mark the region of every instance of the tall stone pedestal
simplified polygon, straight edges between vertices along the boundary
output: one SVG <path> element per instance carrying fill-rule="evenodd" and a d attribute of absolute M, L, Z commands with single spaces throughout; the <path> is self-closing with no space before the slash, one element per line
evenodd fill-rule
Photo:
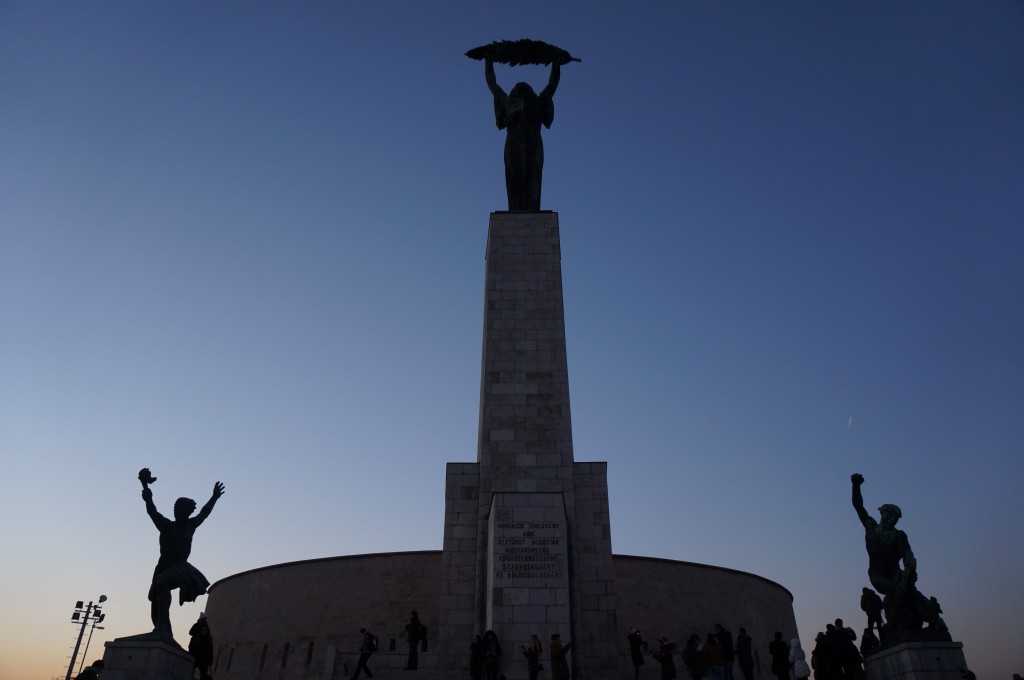
<path fill-rule="evenodd" d="M 573 452 L 562 289 L 558 216 L 554 212 L 516 213 L 492 213 L 487 242 L 481 398 L 477 462 L 448 464 L 442 580 L 437 631 L 438 669 L 450 677 L 468 674 L 468 644 L 472 636 L 493 628 L 506 651 L 501 672 L 513 680 L 526 676 L 525 665 L 517 650 L 533 634 L 540 636 L 545 649 L 552 633 L 574 642 L 570 662 L 574 678 L 619 678 L 621 642 L 617 633 L 614 566 L 612 561 L 606 463 L 575 463 Z"/>
<path fill-rule="evenodd" d="M 874 653 L 865 659 L 865 680 L 961 680 L 960 669 L 966 668 L 962 642 L 908 642 Z"/>
<path fill-rule="evenodd" d="M 162 639 L 152 634 L 143 635 L 121 638 L 105 643 L 103 680 L 193 680 L 194 658 L 171 640 Z"/>

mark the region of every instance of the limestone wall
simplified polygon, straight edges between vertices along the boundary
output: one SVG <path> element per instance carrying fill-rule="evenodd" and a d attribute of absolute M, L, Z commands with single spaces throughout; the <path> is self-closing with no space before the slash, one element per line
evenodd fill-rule
<path fill-rule="evenodd" d="M 767 648 L 775 631 L 781 631 L 786 641 L 798 636 L 791 593 L 779 584 L 749 573 L 707 565 L 654 558 L 616 555 L 614 559 L 617 581 L 617 618 L 624 635 L 631 626 L 642 630 L 644 639 L 653 642 L 660 636 L 667 636 L 681 648 L 692 633 L 700 634 L 703 640 L 717 622 L 736 636 L 738 628 L 744 627 L 752 638 L 755 655 L 760 660 L 761 672 L 757 676 L 771 678 Z M 740 677 L 737 666 L 735 676 Z"/>
<path fill-rule="evenodd" d="M 367 627 L 380 639 L 380 649 L 369 665 L 373 670 L 394 667 L 398 676 L 406 662 L 407 646 L 403 631 L 414 608 L 431 636 L 436 628 L 441 558 L 440 550 L 347 556 L 280 564 L 237 574 L 212 585 L 206 608 L 215 644 L 215 677 L 226 680 L 236 678 L 349 678 L 358 659 L 359 627 Z M 420 655 L 420 666 L 426 669 L 432 659 L 428 638 L 427 652 Z"/>
<path fill-rule="evenodd" d="M 339 679 L 350 677 L 356 662 L 360 626 L 365 626 L 379 636 L 382 650 L 369 663 L 379 680 L 411 676 L 403 671 L 407 649 L 402 635 L 411 609 L 417 609 L 430 637 L 436 632 L 441 572 L 441 551 L 423 551 L 335 557 L 276 565 L 237 574 L 213 584 L 206 607 L 214 637 L 216 664 L 214 675 L 218 680 L 326 678 Z M 691 631 L 706 635 L 714 623 L 721 623 L 734 633 L 743 625 L 753 637 L 763 671 L 758 677 L 769 678 L 767 645 L 773 630 L 781 630 L 787 639 L 797 635 L 791 595 L 784 587 L 752 574 L 705 565 L 661 559 L 615 555 L 613 560 L 616 577 L 616 615 L 622 645 L 613 650 L 579 649 L 578 653 L 604 657 L 617 656 L 623 669 L 629 666 L 625 634 L 630 626 L 640 627 L 649 641 L 663 634 L 681 643 Z M 506 651 L 502 672 L 511 680 L 525 680 L 527 671 L 517 648 L 522 641 L 500 639 Z M 421 654 L 417 680 L 439 679 L 431 639 Z M 468 665 L 445 677 L 468 677 Z M 179 641 L 187 646 L 187 637 L 179 630 Z M 543 639 L 549 631 L 536 631 Z M 648 676 L 657 677 L 652 665 Z"/>

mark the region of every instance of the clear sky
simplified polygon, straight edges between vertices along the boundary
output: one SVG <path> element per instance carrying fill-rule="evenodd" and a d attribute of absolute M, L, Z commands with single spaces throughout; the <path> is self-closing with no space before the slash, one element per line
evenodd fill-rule
<path fill-rule="evenodd" d="M 949 627 L 982 680 L 1022 671 L 1024 408 L 1024 3 L 1016 1 L 786 2 L 64 2 L 0 2 L 0 445 L 3 458 L 0 680 L 63 678 L 76 629 L 68 620 L 76 600 L 108 595 L 106 628 L 95 636 L 88 657 L 99 657 L 104 640 L 149 630 L 147 589 L 159 546 L 139 495 L 138 468 L 152 467 L 156 505 L 167 514 L 181 494 L 204 503 L 217 479 L 228 491 L 197 535 L 192 560 L 212 581 L 262 565 L 324 556 L 441 548 L 445 462 L 475 460 L 486 229 L 489 212 L 505 208 L 501 146 L 481 65 L 462 53 L 494 39 L 529 37 L 558 44 L 584 60 L 564 68 L 547 145 L 543 207 L 560 213 L 576 460 L 608 460 L 614 551 L 720 565 L 759 574 L 790 588 L 804 644 L 837 615 L 862 626 L 857 597 L 867 582 L 862 530 L 849 503 L 849 475 L 862 471 L 868 508 L 895 501 L 920 563 L 920 589 L 941 600 Z M 545 84 L 545 69 L 498 67 L 498 82 Z M 173 612 L 179 636 L 202 608 L 203 599 Z"/>

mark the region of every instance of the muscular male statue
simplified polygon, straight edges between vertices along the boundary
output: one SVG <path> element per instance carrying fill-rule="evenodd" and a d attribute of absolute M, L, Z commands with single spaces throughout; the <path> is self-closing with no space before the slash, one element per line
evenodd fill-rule
<path fill-rule="evenodd" d="M 874 589 L 883 595 L 883 604 L 887 622 L 882 628 L 882 642 L 885 647 L 904 631 L 920 630 L 923 623 L 928 622 L 928 628 L 939 636 L 948 639 L 948 630 L 940 616 L 941 610 L 935 597 L 928 599 L 917 590 L 917 562 L 905 532 L 894 527 L 903 514 L 897 505 L 886 504 L 879 507 L 880 521 L 875 520 L 865 509 L 861 492 L 864 476 L 855 473 L 851 477 L 852 487 L 852 503 L 865 530 L 865 543 L 869 558 L 868 577 Z"/>
<path fill-rule="evenodd" d="M 219 481 L 215 483 L 211 497 L 195 517 L 191 516 L 196 508 L 196 502 L 188 498 L 178 498 L 174 505 L 174 520 L 169 520 L 158 512 L 152 500 L 153 494 L 147 485 L 156 480 L 145 467 L 138 475 L 143 485 L 142 497 L 145 502 L 147 512 L 159 532 L 160 557 L 155 569 L 148 597 L 151 602 L 151 616 L 155 632 L 171 634 L 170 609 L 173 589 L 179 589 L 179 603 L 192 602 L 199 596 L 205 594 L 210 583 L 202 573 L 187 561 L 190 555 L 193 535 L 195 531 L 211 513 L 216 502 L 225 492 L 225 486 Z"/>
<path fill-rule="evenodd" d="M 525 82 L 517 83 L 507 95 L 496 82 L 492 58 L 485 58 L 485 76 L 488 86 L 494 97 L 495 116 L 498 129 L 508 129 L 504 151 L 505 172 L 509 211 L 539 211 L 544 157 L 541 133 L 541 125 L 549 129 L 553 121 L 553 96 L 560 80 L 560 63 L 552 63 L 549 82 L 539 95 Z"/>

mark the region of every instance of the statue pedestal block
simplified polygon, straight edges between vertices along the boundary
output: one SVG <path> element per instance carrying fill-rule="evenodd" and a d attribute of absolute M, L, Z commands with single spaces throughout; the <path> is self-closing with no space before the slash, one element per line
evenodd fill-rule
<path fill-rule="evenodd" d="M 962 642 L 907 642 L 873 653 L 864 659 L 865 673 L 865 680 L 961 680 L 960 669 L 966 668 Z"/>
<path fill-rule="evenodd" d="M 475 635 L 492 628 L 501 642 L 515 649 L 533 634 L 541 636 L 544 665 L 551 633 L 575 641 L 568 658 L 574 678 L 613 680 L 633 670 L 622 650 L 622 633 L 616 620 L 615 585 L 617 576 L 612 559 L 606 462 L 576 462 L 573 454 L 558 215 L 553 212 L 496 212 L 491 215 L 487 240 L 481 402 L 476 463 L 449 463 L 446 476 L 444 549 L 437 634 L 437 669 L 448 677 L 468 675 L 467 643 Z M 506 661 L 509 677 L 525 677 L 525 662 Z"/>
<path fill-rule="evenodd" d="M 194 658 L 175 643 L 171 637 L 154 634 L 144 634 L 116 639 L 105 644 L 104 661 L 105 667 L 102 673 L 104 680 L 193 680 Z"/>

